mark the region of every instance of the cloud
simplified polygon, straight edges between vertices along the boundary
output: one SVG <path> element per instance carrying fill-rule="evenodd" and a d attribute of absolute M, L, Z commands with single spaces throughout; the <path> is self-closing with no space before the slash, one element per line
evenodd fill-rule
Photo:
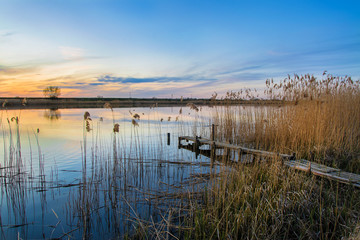
<path fill-rule="evenodd" d="M 224 93 L 230 90 L 239 90 L 243 88 L 253 88 L 258 87 L 263 84 L 266 78 L 266 74 L 260 71 L 251 71 L 251 69 L 260 69 L 260 66 L 249 67 L 237 68 L 228 70 L 230 74 L 225 74 L 225 71 L 221 71 L 222 76 L 214 74 L 215 77 L 208 77 L 196 75 L 169 77 L 164 76 L 148 78 L 123 77 L 119 77 L 112 75 L 104 75 L 97 78 L 93 83 L 89 83 L 89 87 L 98 85 L 96 81 L 103 84 L 100 90 L 102 95 L 106 96 L 121 95 L 131 93 L 133 97 L 168 97 L 172 94 L 178 97 L 183 96 L 206 97 L 210 97 L 213 92 Z"/>
<path fill-rule="evenodd" d="M 260 69 L 264 67 L 263 63 L 262 65 L 256 65 L 246 66 L 238 68 L 233 69 L 226 71 L 220 72 L 216 74 L 217 76 L 233 74 L 237 74 L 247 72 L 250 70 L 256 70 Z"/>
<path fill-rule="evenodd" d="M 39 69 L 36 67 L 13 67 L 1 66 L 0 64 L 0 76 L 3 75 L 10 76 L 25 74 L 33 73 L 37 71 Z"/>
<path fill-rule="evenodd" d="M 255 56 L 248 60 L 238 61 L 238 68 L 232 64 L 227 66 L 222 69 L 217 69 L 212 76 L 229 81 L 236 80 L 245 81 L 264 80 L 270 78 L 280 78 L 292 73 L 302 74 L 309 73 L 321 73 L 325 70 L 337 74 L 351 74 L 355 77 L 359 76 L 360 58 L 360 35 L 355 36 L 350 36 L 337 39 L 331 39 L 321 42 L 317 41 L 291 49 L 287 48 L 281 48 L 273 50 L 268 50 L 265 55 Z"/>
<path fill-rule="evenodd" d="M 60 88 L 63 89 L 83 89 L 85 88 L 83 87 L 89 84 L 83 84 L 84 86 L 81 85 L 61 85 Z M 77 84 L 79 83 L 74 83 Z"/>
<path fill-rule="evenodd" d="M 94 86 L 101 86 L 106 84 L 104 83 L 90 83 L 87 85 Z"/>
<path fill-rule="evenodd" d="M 111 75 L 105 75 L 100 77 L 99 78 L 98 76 L 97 81 L 104 83 L 149 83 L 154 82 L 159 83 L 174 82 L 178 82 L 195 81 L 193 80 L 200 81 L 206 81 L 217 80 L 213 78 L 201 78 L 192 76 L 176 77 L 159 77 L 145 78 L 125 77 L 115 77 Z"/>
<path fill-rule="evenodd" d="M 0 37 L 3 38 L 11 36 L 16 34 L 16 32 L 8 31 L 0 31 Z"/>
<path fill-rule="evenodd" d="M 62 56 L 65 60 L 76 60 L 84 58 L 85 54 L 85 50 L 81 48 L 77 48 L 64 46 L 59 47 L 59 49 Z"/>

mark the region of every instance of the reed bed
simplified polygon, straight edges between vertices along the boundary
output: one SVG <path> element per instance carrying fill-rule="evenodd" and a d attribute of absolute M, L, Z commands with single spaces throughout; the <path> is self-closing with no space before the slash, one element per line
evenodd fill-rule
<path fill-rule="evenodd" d="M 107 146 L 103 145 L 99 133 L 100 129 L 92 128 L 90 113 L 86 112 L 84 116 L 84 128 L 82 162 L 82 179 L 79 187 L 71 190 L 66 208 L 68 225 L 78 228 L 77 232 L 82 234 L 81 237 L 85 239 L 92 238 L 130 238 L 151 239 L 155 238 L 162 239 L 176 236 L 181 227 L 177 225 L 182 223 L 190 208 L 188 206 L 202 197 L 202 188 L 209 179 L 205 177 L 211 165 L 201 161 L 174 159 L 164 151 L 165 146 L 153 145 L 143 141 L 139 135 L 140 115 L 130 111 L 132 131 L 130 140 L 124 139 L 123 130 L 113 115 L 113 121 L 114 126 L 111 144 Z M 159 136 L 161 136 L 161 126 L 159 126 Z M 106 106 L 113 112 L 112 106 Z M 91 148 L 87 145 L 91 142 Z M 160 139 L 158 143 L 164 142 Z"/>
<path fill-rule="evenodd" d="M 156 109 L 151 110 L 152 117 L 130 111 L 130 117 L 116 118 L 116 111 L 108 103 L 105 107 L 111 111 L 111 119 L 91 116 L 91 112 L 85 111 L 83 118 L 83 135 L 81 141 L 81 164 L 79 169 L 68 170 L 62 169 L 48 161 L 41 150 L 38 139 L 40 130 L 35 131 L 28 136 L 30 149 L 23 155 L 22 142 L 20 131 L 21 123 L 20 117 L 5 119 L 6 126 L 1 124 L 3 138 L 4 160 L 0 168 L 1 178 L 1 210 L 0 214 L 1 238 L 8 239 L 16 237 L 24 239 L 31 238 L 75 238 L 94 239 L 131 237 L 140 236 L 146 239 L 168 237 L 176 233 L 177 229 L 175 222 L 180 223 L 185 215 L 191 200 L 201 198 L 201 189 L 209 179 L 205 177 L 210 167 L 209 163 L 191 157 L 184 160 L 183 154 L 176 151 L 176 135 L 172 134 L 171 145 L 167 147 L 164 135 L 168 132 L 198 133 L 200 122 L 183 123 L 183 119 L 187 117 L 180 114 L 173 118 L 168 117 L 167 124 L 161 122 Z M 103 121 L 111 122 L 113 127 L 104 130 Z M 111 138 L 105 137 L 103 131 L 111 131 Z M 64 179 L 63 174 L 70 175 L 75 178 Z M 30 142 L 37 142 L 34 152 Z"/>
<path fill-rule="evenodd" d="M 360 216 L 359 191 L 351 186 L 341 184 L 301 173 L 285 168 L 277 158 L 250 166 L 244 165 L 233 165 L 231 173 L 227 172 L 211 183 L 205 191 L 203 203 L 195 207 L 188 219 L 187 226 L 194 226 L 190 230 L 185 232 L 183 237 L 189 239 L 347 239 L 353 239 L 359 236 L 358 229 Z M 268 79 L 265 93 L 279 102 L 279 106 L 255 106 L 249 107 L 217 106 L 213 116 L 213 123 L 217 125 L 216 139 L 241 145 L 282 153 L 295 153 L 297 158 L 304 158 L 344 169 L 356 173 L 360 173 L 360 147 L 359 143 L 360 129 L 360 83 L 348 77 L 334 77 L 325 73 L 320 81 L 309 75 L 289 77 L 277 84 Z M 241 92 L 229 92 L 226 97 L 229 102 L 243 98 L 245 93 L 248 98 L 252 93 L 248 90 Z"/>
<path fill-rule="evenodd" d="M 291 154 L 296 153 L 296 158 L 303 158 L 322 163 L 356 173 L 360 173 L 360 81 L 354 81 L 349 77 L 336 77 L 325 73 L 320 81 L 310 75 L 288 77 L 279 83 L 275 83 L 271 80 L 267 80 L 267 88 L 265 92 L 269 97 L 279 101 L 279 106 L 258 106 L 250 108 L 240 107 L 218 107 L 213 120 L 218 126 L 218 139 L 227 140 L 242 145 L 247 145 L 266 150 Z M 229 101 L 243 96 L 229 92 L 228 97 Z"/>
<path fill-rule="evenodd" d="M 203 203 L 196 206 L 186 222 L 186 226 L 193 226 L 191 230 L 185 232 L 183 238 L 188 239 L 339 239 L 350 235 L 359 222 L 359 192 L 352 188 L 335 183 L 317 179 L 285 168 L 277 162 L 250 166 L 235 165 L 230 173 L 224 174 L 205 191 Z"/>

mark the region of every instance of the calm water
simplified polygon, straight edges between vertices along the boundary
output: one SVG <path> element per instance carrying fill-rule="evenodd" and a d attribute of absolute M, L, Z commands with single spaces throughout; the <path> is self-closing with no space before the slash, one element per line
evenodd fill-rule
<path fill-rule="evenodd" d="M 202 157 L 195 159 L 191 152 L 178 149 L 177 137 L 181 135 L 198 135 L 209 136 L 209 126 L 213 109 L 205 107 L 198 113 L 188 108 L 182 108 L 182 115 L 179 107 L 159 108 L 95 109 L 25 110 L 2 110 L 0 114 L 1 118 L 0 156 L 1 172 L 1 210 L 0 214 L 1 239 L 12 239 L 16 238 L 31 239 L 69 237 L 80 238 L 105 239 L 133 232 L 137 228 L 142 228 L 139 219 L 143 219 L 145 224 L 152 225 L 164 223 L 160 215 L 168 216 L 170 212 L 176 222 L 176 214 L 172 213 L 180 203 L 186 205 L 186 201 L 182 194 L 200 191 L 204 184 L 197 176 L 210 173 L 209 159 Z M 136 120 L 137 126 L 133 124 L 131 115 L 138 114 L 141 120 Z M 91 121 L 84 121 L 84 112 L 89 112 Z M 119 123 L 119 133 L 113 133 L 113 125 Z M 167 133 L 171 133 L 171 143 L 167 146 Z"/>

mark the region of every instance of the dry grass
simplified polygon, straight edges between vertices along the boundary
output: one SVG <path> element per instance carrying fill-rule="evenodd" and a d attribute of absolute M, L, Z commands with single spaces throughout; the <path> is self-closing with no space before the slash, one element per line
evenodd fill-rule
<path fill-rule="evenodd" d="M 230 173 L 223 174 L 218 180 L 213 182 L 212 187 L 205 191 L 203 204 L 195 206 L 193 213 L 189 218 L 187 224 L 195 228 L 184 233 L 184 238 L 193 239 L 337 239 L 350 234 L 359 218 L 359 193 L 351 188 L 326 182 L 318 182 L 312 177 L 307 177 L 302 174 L 284 168 L 276 162 L 271 164 L 261 164 L 255 167 L 241 166 L 234 167 Z"/>
<path fill-rule="evenodd" d="M 349 77 L 334 77 L 326 74 L 322 80 L 317 80 L 311 75 L 299 76 L 295 75 L 293 79 L 289 77 L 280 83 L 275 84 L 270 80 L 266 81 L 268 88 L 266 92 L 270 97 L 287 101 L 277 107 L 255 107 L 251 110 L 240 107 L 230 107 L 220 108 L 215 117 L 215 122 L 219 126 L 218 130 L 219 138 L 228 139 L 240 144 L 250 144 L 256 147 L 272 151 L 287 153 L 296 153 L 298 158 L 304 158 L 324 163 L 330 166 L 334 166 L 360 174 L 360 81 L 355 82 Z"/>
<path fill-rule="evenodd" d="M 264 163 L 254 166 L 233 166 L 231 172 L 226 172 L 204 191 L 204 202 L 194 208 L 188 219 L 187 226 L 195 226 L 192 230 L 184 231 L 184 238 L 193 239 L 337 239 L 344 237 L 357 238 L 360 213 L 360 196 L 357 189 L 337 183 L 295 172 L 290 169 L 283 168 L 275 158 L 271 163 Z M 233 107 L 235 106 L 217 107 L 212 120 L 217 126 L 216 139 L 283 153 L 296 153 L 297 158 L 305 158 L 359 173 L 360 169 L 360 83 L 352 81 L 349 77 L 335 77 L 324 74 L 321 81 L 310 75 L 289 77 L 278 84 L 268 79 L 266 92 L 271 98 L 283 101 L 280 106 Z M 247 90 L 239 93 L 229 92 L 226 97 L 231 101 L 241 99 L 244 94 L 251 97 L 251 93 Z"/>

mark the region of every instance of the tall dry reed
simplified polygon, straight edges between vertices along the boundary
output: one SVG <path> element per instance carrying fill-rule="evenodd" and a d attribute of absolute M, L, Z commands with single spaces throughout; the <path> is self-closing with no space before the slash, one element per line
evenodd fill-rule
<path fill-rule="evenodd" d="M 272 161 L 249 166 L 240 165 L 231 167 L 231 171 L 222 171 L 221 177 L 212 179 L 212 184 L 205 189 L 202 203 L 194 206 L 186 222 L 191 229 L 183 232 L 184 238 L 193 239 L 335 239 L 357 237 L 360 216 L 359 191 L 349 186 L 308 175 L 283 167 L 276 158 Z M 310 75 L 289 77 L 278 83 L 268 79 L 265 92 L 277 105 L 255 106 L 217 106 L 213 116 L 213 122 L 217 127 L 215 139 L 282 153 L 296 153 L 296 158 L 305 158 L 358 173 L 360 172 L 360 81 L 354 81 L 349 77 L 335 77 L 324 74 L 321 81 Z M 225 98 L 230 102 L 252 97 L 250 90 L 240 92 L 229 92 Z"/>
<path fill-rule="evenodd" d="M 325 180 L 318 181 L 313 177 L 308 177 L 298 172 L 284 168 L 277 161 L 270 164 L 261 164 L 254 166 L 237 165 L 232 167 L 231 171 L 223 171 L 218 179 L 213 181 L 212 185 L 205 189 L 202 205 L 194 204 L 193 210 L 184 225 L 189 227 L 189 231 L 184 231 L 182 236 L 186 239 L 339 239 L 350 235 L 358 222 L 360 205 L 358 192 L 350 187 L 341 185 L 337 183 L 332 183 Z"/>
<path fill-rule="evenodd" d="M 274 105 L 263 107 L 259 106 L 246 109 L 242 107 L 233 107 L 229 106 L 221 108 L 214 117 L 214 121 L 218 126 L 218 138 L 230 140 L 239 144 L 251 144 L 252 146 L 272 151 L 287 153 L 296 153 L 297 158 L 304 158 L 340 168 L 360 174 L 360 81 L 354 81 L 349 77 L 337 77 L 324 73 L 323 78 L 319 80 L 313 76 L 308 75 L 289 77 L 279 83 L 275 83 L 271 80 L 267 80 L 265 93 L 271 98 L 278 101 L 278 106 Z M 227 94 L 232 98 L 240 97 L 239 95 Z"/>

